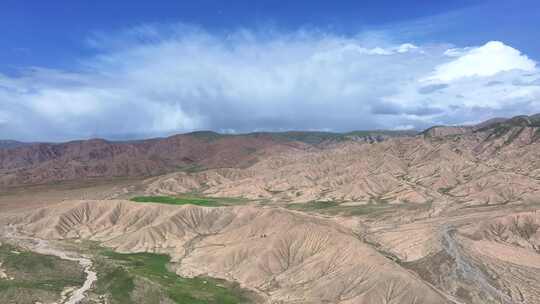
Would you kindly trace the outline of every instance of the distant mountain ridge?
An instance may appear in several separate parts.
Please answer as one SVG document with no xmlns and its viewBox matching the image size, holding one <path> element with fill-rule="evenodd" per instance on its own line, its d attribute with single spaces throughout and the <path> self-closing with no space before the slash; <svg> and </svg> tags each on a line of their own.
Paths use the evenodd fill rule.
<svg viewBox="0 0 540 304">
<path fill-rule="evenodd" d="M 32 143 L 18 142 L 20 141 L 10 140 L 0 140 L 0 149 L 5 148 L 14 148 L 31 144 Z"/>
<path fill-rule="evenodd" d="M 22 143 L 9 141 L 0 148 L 0 187 L 94 178 L 129 177 L 148 177 L 178 171 L 194 171 L 215 168 L 228 167 L 232 168 L 247 167 L 267 155 L 279 152 L 293 152 L 299 150 L 319 149 L 345 141 L 378 142 L 394 136 L 405 136 L 416 133 L 403 131 L 360 131 L 345 133 L 291 131 L 278 133 L 274 132 L 264 132 L 234 135 L 217 133 L 210 131 L 198 131 L 161 138 L 127 141 L 109 141 L 102 139 L 79 140 L 62 143 Z"/>
<path fill-rule="evenodd" d="M 517 141 L 516 149 L 523 145 L 534 143 L 540 140 L 540 114 L 528 116 L 524 115 L 506 119 L 500 118 L 492 119 L 474 126 L 436 126 L 419 133 L 415 131 L 389 131 L 381 130 L 341 133 L 313 131 L 263 132 L 243 134 L 222 134 L 210 131 L 199 131 L 167 137 L 127 141 L 110 141 L 102 139 L 79 140 L 62 143 L 23 143 L 15 141 L 0 141 L 0 188 L 22 185 L 100 178 L 140 178 L 160 175 L 175 172 L 196 172 L 221 168 L 247 168 L 273 155 L 286 154 L 300 155 L 305 152 L 332 149 L 339 149 L 348 145 L 377 143 L 400 138 L 403 143 L 421 139 L 448 142 L 456 140 L 456 136 L 469 138 L 463 143 L 470 142 L 487 153 L 495 153 L 502 146 Z M 398 145 L 392 149 L 402 149 Z"/>
<path fill-rule="evenodd" d="M 502 132 L 507 132 L 514 128 L 523 128 L 527 127 L 532 128 L 540 127 L 540 112 L 539 114 L 529 115 L 520 115 L 510 118 L 493 118 L 474 125 L 441 126 L 434 126 L 427 129 L 420 133 L 421 135 L 429 137 L 440 137 L 479 132 L 495 132 L 500 134 Z"/>
<path fill-rule="evenodd" d="M 495 120 L 479 126 L 455 126 L 430 128 L 419 136 L 391 138 L 375 144 L 369 144 L 350 141 L 331 145 L 326 148 L 285 154 L 273 154 L 246 168 L 207 170 L 200 172 L 179 172 L 156 178 L 149 182 L 147 193 L 153 195 L 174 195 L 180 193 L 201 192 L 206 195 L 220 197 L 241 197 L 298 203 L 327 201 L 369 204 L 401 203 L 428 204 L 435 202 L 453 202 L 455 206 L 472 206 L 505 205 L 520 201 L 537 201 L 540 196 L 540 128 L 535 120 L 536 116 L 520 116 L 509 119 Z"/>
<path fill-rule="evenodd" d="M 295 141 L 304 142 L 310 144 L 320 144 L 335 141 L 344 141 L 348 140 L 359 141 L 380 141 L 392 137 L 413 136 L 419 133 L 415 130 L 360 130 L 345 132 L 315 131 L 301 131 L 263 132 L 240 133 L 236 134 L 223 133 L 207 130 L 196 131 L 169 136 L 169 137 L 180 136 L 191 136 L 202 140 L 211 141 L 228 137 L 270 137 L 279 140 Z M 0 140 L 0 149 L 5 148 L 17 148 L 17 147 L 41 143 L 46 144 L 63 144 L 73 142 L 78 142 L 83 140 L 78 140 L 62 142 L 24 142 L 12 140 Z M 154 137 L 154 138 L 123 140 L 112 140 L 99 138 L 87 139 L 87 141 L 94 140 L 99 140 L 111 143 L 120 144 L 130 144 L 163 139 L 168 137 Z"/>
</svg>

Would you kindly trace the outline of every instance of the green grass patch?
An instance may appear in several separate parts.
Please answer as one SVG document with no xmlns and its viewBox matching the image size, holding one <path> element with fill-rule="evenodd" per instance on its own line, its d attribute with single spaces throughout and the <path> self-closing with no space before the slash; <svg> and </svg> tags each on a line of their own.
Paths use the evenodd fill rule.
<svg viewBox="0 0 540 304">
<path fill-rule="evenodd" d="M 277 140 L 298 141 L 314 145 L 320 144 L 324 142 L 341 142 L 351 140 L 357 137 L 365 137 L 369 136 L 373 137 L 382 136 L 409 136 L 416 135 L 417 132 L 413 131 L 396 131 L 374 130 L 359 130 L 346 133 L 339 133 L 319 131 L 296 131 L 260 133 L 252 133 L 252 135 L 264 134 L 269 135 Z"/>
<path fill-rule="evenodd" d="M 203 171 L 207 169 L 207 168 L 200 164 L 195 163 L 193 164 L 179 166 L 175 167 L 180 171 L 188 173 L 194 173 Z"/>
<path fill-rule="evenodd" d="M 220 134 L 216 132 L 210 131 L 195 131 L 193 132 L 185 134 L 202 140 L 203 140 L 207 142 L 211 142 L 220 139 L 230 136 L 231 135 L 224 134 Z"/>
<path fill-rule="evenodd" d="M 10 279 L 0 279 L 0 303 L 35 303 L 36 301 L 47 302 L 58 300 L 62 291 L 67 287 L 82 286 L 85 278 L 82 268 L 77 262 L 63 260 L 58 257 L 40 254 L 24 250 L 8 244 L 2 244 L 0 247 L 0 261 L 4 270 Z"/>
<path fill-rule="evenodd" d="M 420 210 L 431 208 L 431 202 L 423 204 L 412 203 L 390 204 L 385 200 L 370 200 L 370 203 L 359 205 L 344 205 L 345 202 L 333 201 L 315 201 L 301 204 L 299 203 L 286 205 L 289 209 L 307 212 L 314 212 L 329 215 L 356 216 L 363 216 L 376 217 L 390 214 L 393 212 L 401 211 Z"/>
<path fill-rule="evenodd" d="M 450 186 L 448 187 L 442 187 L 438 189 L 438 191 L 439 193 L 448 195 L 453 188 L 454 190 L 454 186 Z"/>
<path fill-rule="evenodd" d="M 363 215 L 371 215 L 376 216 L 388 211 L 392 207 L 388 204 L 376 204 L 372 203 L 368 204 L 351 206 L 342 205 L 343 202 L 329 201 L 315 201 L 302 204 L 289 204 L 288 208 L 295 210 L 309 212 L 315 212 L 330 215 L 356 216 Z"/>
<path fill-rule="evenodd" d="M 496 139 L 501 137 L 507 134 L 512 128 L 511 126 L 504 124 L 500 124 L 495 127 L 492 132 L 488 137 L 487 139 Z"/>
<path fill-rule="evenodd" d="M 131 198 L 131 201 L 142 203 L 157 203 L 175 205 L 188 205 L 188 204 L 200 206 L 211 207 L 227 206 L 244 204 L 250 201 L 250 200 L 242 198 L 228 197 L 209 197 L 199 196 L 196 194 L 184 194 L 176 196 L 139 196 Z"/>
<path fill-rule="evenodd" d="M 105 267 L 98 267 L 99 270 L 98 275 L 98 280 L 96 285 L 96 289 L 97 293 L 101 294 L 110 293 L 114 303 L 125 304 L 132 302 L 130 295 L 134 289 L 134 278 L 122 267 L 118 266 L 109 268 Z"/>
<path fill-rule="evenodd" d="M 176 205 L 185 205 L 189 204 L 193 205 L 211 207 L 225 206 L 226 204 L 220 202 L 216 200 L 203 198 L 187 197 L 158 196 L 139 196 L 131 199 L 132 201 L 142 203 L 156 203 Z"/>
<path fill-rule="evenodd" d="M 167 268 L 170 258 L 166 255 L 147 253 L 125 254 L 118 253 L 108 250 L 103 250 L 100 255 L 105 258 L 100 262 L 98 272 L 103 272 L 98 279 L 98 292 L 102 294 L 108 292 L 111 296 L 112 303 L 134 303 L 131 295 L 135 286 L 134 281 L 141 278 L 157 285 L 165 296 L 176 303 L 189 304 L 223 304 L 248 303 L 249 301 L 244 291 L 234 284 L 221 280 L 203 277 L 185 278 L 179 276 Z"/>
<path fill-rule="evenodd" d="M 525 129 L 526 128 L 522 127 L 521 128 L 513 130 L 509 137 L 508 137 L 504 143 L 504 145 L 510 145 L 513 141 L 519 137 L 519 136 Z"/>
<path fill-rule="evenodd" d="M 309 203 L 301 204 L 291 204 L 288 206 L 292 209 L 308 211 L 313 210 L 311 211 L 318 210 L 323 210 L 330 209 L 338 207 L 340 203 L 339 202 L 331 201 L 314 201 Z"/>
<path fill-rule="evenodd" d="M 540 139 L 540 128 L 537 127 L 536 129 L 533 137 L 533 141 L 538 141 L 536 140 Z"/>
</svg>

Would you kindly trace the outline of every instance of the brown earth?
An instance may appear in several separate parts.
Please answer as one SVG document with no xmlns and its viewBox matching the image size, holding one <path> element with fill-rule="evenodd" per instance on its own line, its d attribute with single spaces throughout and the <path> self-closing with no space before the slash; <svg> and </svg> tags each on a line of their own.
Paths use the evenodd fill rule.
<svg viewBox="0 0 540 304">
<path fill-rule="evenodd" d="M 182 276 L 206 275 L 239 282 L 242 286 L 260 294 L 269 303 L 540 303 L 540 127 L 538 115 L 492 120 L 473 127 L 435 127 L 419 135 L 375 140 L 338 140 L 318 137 L 316 142 L 270 138 L 263 146 L 257 138 L 257 151 L 243 155 L 234 144 L 245 145 L 244 137 L 213 138 L 204 145 L 215 145 L 216 153 L 204 152 L 197 161 L 209 169 L 187 170 L 136 180 L 114 179 L 14 188 L 0 194 L 0 229 L 14 229 L 21 233 L 44 239 L 90 239 L 121 252 L 157 252 L 169 254 L 173 259 L 172 267 Z M 135 203 L 120 199 L 142 194 L 175 195 L 184 193 L 221 197 L 240 197 L 255 199 L 241 206 L 215 207 L 178 206 Z M 234 154 L 227 166 L 220 166 L 228 153 Z M 64 164 L 71 171 L 71 161 Z"/>
<path fill-rule="evenodd" d="M 166 253 L 172 256 L 177 273 L 183 276 L 207 275 L 240 282 L 243 286 L 258 292 L 270 301 L 288 303 L 447 303 L 443 296 L 405 269 L 382 255 L 360 240 L 351 232 L 333 221 L 277 208 L 263 208 L 248 206 L 212 208 L 191 206 L 170 206 L 151 204 L 138 204 L 126 201 L 110 200 L 106 201 L 70 201 L 33 211 L 6 215 L 0 219 L 2 225 L 14 227 L 24 234 L 44 239 L 80 238 L 94 240 L 121 252 L 153 252 Z"/>
<path fill-rule="evenodd" d="M 166 173 L 180 171 L 188 172 L 199 171 L 210 168 L 242 168 L 247 167 L 268 156 L 284 152 L 293 152 L 321 149 L 342 141 L 359 142 L 379 142 L 391 137 L 407 136 L 415 133 L 406 131 L 357 131 L 348 133 L 312 132 L 295 131 L 278 133 L 254 133 L 239 135 L 226 135 L 208 131 L 201 131 L 168 137 L 135 141 L 115 142 L 98 139 L 75 141 L 64 143 L 25 143 L 0 140 L 0 190 L 22 185 L 48 184 L 52 182 L 69 181 L 82 181 L 99 178 L 136 178 L 154 176 Z"/>
<path fill-rule="evenodd" d="M 254 199 L 266 199 L 278 202 L 298 202 L 321 201 L 354 202 L 361 204 L 377 203 L 412 204 L 445 202 L 445 208 L 461 208 L 480 205 L 499 205 L 533 201 L 540 197 L 540 126 L 499 125 L 486 129 L 482 129 L 472 132 L 473 128 L 461 128 L 464 133 L 454 133 L 456 128 L 451 127 L 451 135 L 434 137 L 431 130 L 417 137 L 394 138 L 378 143 L 343 142 L 321 150 L 285 151 L 271 155 L 246 168 L 222 168 L 193 173 L 179 172 L 148 180 L 146 192 L 150 194 L 171 194 L 187 192 L 200 192 L 206 195 L 244 197 Z"/>
<path fill-rule="evenodd" d="M 270 136 L 223 136 L 211 133 L 194 133 L 159 139 L 154 139 L 130 142 L 111 142 L 99 139 L 55 144 L 42 143 L 19 146 L 14 148 L 0 149 L 0 187 L 47 183 L 59 181 L 82 180 L 90 178 L 135 177 L 151 176 L 179 170 L 200 170 L 205 168 L 226 167 L 244 167 L 256 162 L 258 158 L 268 153 L 307 149 L 307 145 L 300 142 L 277 140 Z"/>
</svg>

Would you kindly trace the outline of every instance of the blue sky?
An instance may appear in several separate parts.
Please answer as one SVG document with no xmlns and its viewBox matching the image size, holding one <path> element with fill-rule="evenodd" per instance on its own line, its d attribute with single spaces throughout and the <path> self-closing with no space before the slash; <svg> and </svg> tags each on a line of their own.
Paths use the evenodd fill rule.
<svg viewBox="0 0 540 304">
<path fill-rule="evenodd" d="M 27 140 L 60 140 L 91 137 L 124 138 L 161 135 L 204 129 L 226 132 L 302 129 L 342 131 L 356 129 L 391 128 L 423 128 L 433 124 L 472 123 L 489 117 L 539 112 L 540 80 L 537 63 L 540 58 L 540 44 L 537 30 L 540 26 L 540 3 L 536 1 L 338 1 L 233 1 L 53 1 L 23 1 L 3 0 L 0 14 L 0 137 Z"/>
</svg>

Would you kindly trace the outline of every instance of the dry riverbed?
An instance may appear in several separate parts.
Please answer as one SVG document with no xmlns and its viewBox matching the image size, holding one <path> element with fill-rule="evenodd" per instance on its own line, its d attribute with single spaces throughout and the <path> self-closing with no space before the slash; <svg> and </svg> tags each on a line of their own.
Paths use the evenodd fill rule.
<svg viewBox="0 0 540 304">
<path fill-rule="evenodd" d="M 81 302 L 85 297 L 86 292 L 90 289 L 97 279 L 97 273 L 92 269 L 93 265 L 92 260 L 77 253 L 67 251 L 57 248 L 50 242 L 46 240 L 21 235 L 12 227 L 6 227 L 4 234 L 5 238 L 17 245 L 30 251 L 37 254 L 56 257 L 66 261 L 77 262 L 83 270 L 85 274 L 85 280 L 81 287 L 73 287 L 71 286 L 64 288 L 61 294 L 61 303 L 66 304 L 76 304 Z M 3 273 L 6 279 L 8 276 L 0 267 L 0 277 L 1 279 Z"/>
</svg>

